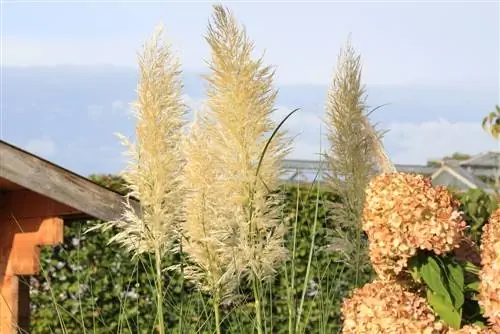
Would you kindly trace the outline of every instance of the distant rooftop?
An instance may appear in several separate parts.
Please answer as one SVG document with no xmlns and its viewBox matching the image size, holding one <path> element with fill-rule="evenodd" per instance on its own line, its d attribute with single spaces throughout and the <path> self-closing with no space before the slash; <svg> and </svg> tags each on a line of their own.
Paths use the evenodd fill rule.
<svg viewBox="0 0 500 334">
<path fill-rule="evenodd" d="M 395 166 L 398 171 L 403 172 L 420 174 L 432 177 L 432 181 L 445 186 L 458 186 L 464 190 L 471 188 L 480 188 L 488 192 L 494 190 L 478 177 L 494 177 L 496 173 L 497 159 L 500 159 L 500 152 L 485 152 L 472 157 L 466 160 L 446 159 L 441 160 L 439 165 L 428 166 L 424 165 L 408 164 L 396 164 Z M 284 178 L 289 181 L 296 180 L 303 182 L 311 182 L 317 179 L 322 179 L 326 175 L 327 167 L 325 161 L 285 159 L 283 166 L 286 171 Z"/>
<path fill-rule="evenodd" d="M 312 172 L 316 173 L 321 170 L 322 171 L 326 170 L 326 161 L 309 160 L 285 159 L 283 163 L 284 168 L 290 171 L 299 170 L 303 172 Z M 405 172 L 412 172 L 421 174 L 430 175 L 437 171 L 439 167 L 411 164 L 396 164 L 395 166 L 398 171 Z"/>
<path fill-rule="evenodd" d="M 498 161 L 499 158 L 500 160 L 500 152 L 496 152 L 488 151 L 490 152 L 485 152 L 477 155 L 467 160 L 461 161 L 459 164 L 463 167 L 470 166 L 486 168 L 496 168 Z"/>
</svg>

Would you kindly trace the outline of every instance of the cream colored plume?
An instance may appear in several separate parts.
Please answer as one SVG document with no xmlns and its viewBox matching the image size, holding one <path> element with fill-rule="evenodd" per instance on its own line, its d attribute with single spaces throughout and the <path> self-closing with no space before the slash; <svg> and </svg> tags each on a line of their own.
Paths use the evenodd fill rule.
<svg viewBox="0 0 500 334">
<path fill-rule="evenodd" d="M 138 100 L 133 104 L 136 118 L 136 143 L 131 142 L 123 136 L 120 136 L 124 145 L 128 147 L 127 154 L 130 158 L 127 170 L 122 174 L 130 189 L 130 195 L 141 202 L 141 212 L 135 212 L 129 205 L 121 220 L 105 224 L 106 228 L 113 226 L 118 228 L 119 232 L 109 242 L 118 242 L 135 255 L 145 252 L 159 252 L 163 254 L 171 249 L 178 238 L 178 224 L 182 215 L 182 207 L 183 189 L 180 178 L 184 162 L 182 154 L 182 130 L 186 109 L 183 103 L 179 63 L 172 53 L 170 46 L 162 39 L 163 27 L 159 26 L 150 41 L 145 44 L 142 52 L 139 56 L 139 69 Z"/>
<path fill-rule="evenodd" d="M 283 202 L 281 197 L 270 193 L 277 188 L 281 171 L 281 163 L 288 150 L 282 131 L 278 133 L 270 144 L 258 170 L 258 166 L 262 152 L 276 125 L 271 119 L 276 92 L 272 87 L 273 73 L 270 67 L 262 66 L 262 59 L 254 60 L 251 55 L 253 46 L 230 13 L 220 6 L 215 6 L 215 12 L 206 37 L 211 49 L 210 74 L 206 77 L 208 98 L 206 116 L 200 117 L 198 126 L 193 127 L 187 150 L 186 184 L 189 188 L 186 206 L 187 219 L 182 230 L 187 239 L 186 251 L 192 264 L 188 271 L 192 280 L 199 282 L 208 289 L 219 288 L 225 296 L 232 293 L 241 279 L 245 277 L 264 279 L 272 276 L 276 267 L 286 256 L 286 249 L 283 245 L 284 228 L 279 220 Z"/>
</svg>

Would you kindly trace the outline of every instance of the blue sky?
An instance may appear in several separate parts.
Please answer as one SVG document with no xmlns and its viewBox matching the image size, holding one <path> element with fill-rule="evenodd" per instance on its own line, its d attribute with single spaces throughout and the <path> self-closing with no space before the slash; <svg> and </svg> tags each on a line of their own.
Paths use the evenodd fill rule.
<svg viewBox="0 0 500 334">
<path fill-rule="evenodd" d="M 480 121 L 499 101 L 499 2 L 409 3 L 369 2 L 359 3 L 249 3 L 223 2 L 232 10 L 256 44 L 256 56 L 265 51 L 265 62 L 278 66 L 276 84 L 281 93 L 277 106 L 283 115 L 288 109 L 302 107 L 301 111 L 288 126 L 292 135 L 299 135 L 293 157 L 313 158 L 319 147 L 319 132 L 326 90 L 331 78 L 339 49 L 351 32 L 354 45 L 361 55 L 370 104 L 392 103 L 373 117 L 382 127 L 391 129 L 384 140 L 390 155 L 397 163 L 425 163 L 425 159 L 461 151 L 472 153 L 496 148 L 496 144 L 481 130 Z M 2 15 L 3 120 L 2 138 L 80 173 L 118 171 L 123 164 L 113 132 L 131 133 L 134 128 L 126 107 L 134 99 L 136 53 L 157 23 L 163 22 L 168 35 L 179 55 L 186 77 L 186 99 L 195 107 L 204 96 L 198 75 L 205 71 L 209 50 L 203 38 L 211 11 L 211 3 L 32 3 L 15 3 L 4 1 Z M 32 122 L 30 126 L 23 125 L 28 117 Z"/>
</svg>

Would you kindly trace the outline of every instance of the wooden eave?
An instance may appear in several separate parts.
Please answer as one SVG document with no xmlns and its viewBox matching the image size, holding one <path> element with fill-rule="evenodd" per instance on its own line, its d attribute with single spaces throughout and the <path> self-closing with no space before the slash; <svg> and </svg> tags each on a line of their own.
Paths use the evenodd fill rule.
<svg viewBox="0 0 500 334">
<path fill-rule="evenodd" d="M 95 219 L 110 221 L 121 219 L 124 209 L 124 200 L 121 194 L 97 184 L 90 180 L 0 140 L 0 333 L 12 334 L 29 329 L 30 308 L 29 303 L 29 288 L 19 280 L 19 276 L 36 275 L 40 269 L 40 246 L 59 244 L 63 242 L 64 223 L 70 220 L 83 219 Z M 139 202 L 131 197 L 130 203 L 135 210 L 139 209 Z"/>
<path fill-rule="evenodd" d="M 111 221 L 119 219 L 123 213 L 124 207 L 122 195 L 112 190 L 102 186 L 90 180 L 12 145 L 0 139 L 0 191 L 5 191 L 23 188 L 51 199 L 72 209 L 62 213 L 61 217 L 65 219 L 97 219 L 105 221 Z M 138 201 L 132 198 L 130 202 L 137 211 L 139 207 Z"/>
</svg>

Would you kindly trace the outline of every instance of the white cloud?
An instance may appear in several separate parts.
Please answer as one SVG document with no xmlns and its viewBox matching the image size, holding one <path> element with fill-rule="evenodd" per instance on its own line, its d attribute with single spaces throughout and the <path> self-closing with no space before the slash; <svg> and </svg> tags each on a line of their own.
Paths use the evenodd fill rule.
<svg viewBox="0 0 500 334">
<path fill-rule="evenodd" d="M 51 66 L 63 64 L 109 64 L 125 66 L 132 66 L 136 64 L 136 51 L 141 42 L 135 43 L 125 39 L 113 39 L 113 41 L 100 40 L 84 40 L 80 39 L 76 42 L 75 40 L 53 39 L 28 39 L 9 37 L 4 37 L 3 42 L 3 65 L 10 66 Z"/>
<path fill-rule="evenodd" d="M 381 125 L 383 128 L 391 130 L 384 137 L 384 145 L 394 163 L 405 164 L 426 164 L 427 160 L 438 158 L 457 152 L 473 154 L 496 149 L 496 143 L 482 128 L 479 122 L 451 122 L 442 118 L 436 120 L 418 123 L 414 122 L 396 122 Z M 299 111 L 290 118 L 285 125 L 290 135 L 295 137 L 293 149 L 288 158 L 307 159 L 318 159 L 319 150 L 325 151 L 328 147 L 328 143 L 325 137 L 326 129 L 322 119 L 316 114 L 304 111 Z M 275 119 L 280 120 L 291 110 L 284 107 L 279 107 Z"/>
<path fill-rule="evenodd" d="M 306 137 L 302 135 L 298 135 L 298 136 L 294 138 L 293 147 L 292 151 L 290 153 L 287 157 L 289 159 L 315 160 L 320 160 L 320 142 L 319 138 L 312 142 L 308 141 Z M 325 149 L 324 141 L 322 141 L 321 149 L 324 153 Z"/>
<path fill-rule="evenodd" d="M 496 143 L 481 127 L 478 122 L 452 122 L 442 118 L 436 120 L 418 123 L 412 122 L 394 122 L 387 124 L 382 124 L 380 127 L 391 130 L 384 136 L 384 144 L 393 162 L 404 164 L 425 164 L 427 160 L 442 157 L 457 152 L 476 154 L 484 151 L 496 149 Z M 325 137 L 326 129 L 320 114 L 307 110 L 299 110 L 287 120 L 284 126 L 289 136 L 294 138 L 293 149 L 288 158 L 305 159 L 317 159 L 321 147 L 324 152 L 328 147 L 328 143 Z M 194 111 L 202 105 L 203 100 L 193 98 L 186 94 L 183 98 L 184 102 Z M 279 122 L 292 110 L 284 106 L 279 106 L 273 116 L 275 122 Z M 91 106 L 88 113 L 96 115 L 103 111 L 101 106 Z M 126 104 L 119 100 L 112 102 L 112 109 L 123 108 Z"/>
<path fill-rule="evenodd" d="M 320 127 L 322 127 L 322 120 L 319 116 L 312 112 L 307 110 L 298 110 L 292 115 L 287 119 L 283 126 L 291 132 L 295 133 L 295 134 L 304 132 L 319 133 Z M 278 123 L 282 121 L 293 109 L 287 108 L 289 107 L 279 106 L 276 110 L 272 117 L 274 121 Z"/>
<path fill-rule="evenodd" d="M 42 156 L 46 158 L 48 158 L 54 156 L 56 152 L 56 146 L 53 140 L 49 139 L 51 138 L 43 137 L 45 138 L 31 139 L 25 146 L 25 150 L 26 150 L 36 155 Z"/>
<path fill-rule="evenodd" d="M 495 142 L 482 128 L 479 122 L 453 122 L 443 119 L 419 123 L 392 123 L 387 127 L 391 130 L 386 135 L 384 139 L 384 143 L 390 154 L 392 159 L 395 163 L 414 164 L 425 164 L 428 159 L 439 158 L 457 152 L 461 152 L 471 154 L 475 154 L 489 150 L 495 150 L 496 146 Z"/>
<path fill-rule="evenodd" d="M 296 159 L 319 160 L 320 146 L 323 151 L 325 147 L 324 138 L 325 128 L 322 119 L 315 113 L 305 109 L 297 111 L 286 120 L 282 128 L 287 131 L 287 136 L 293 140 L 292 145 L 292 149 L 287 158 Z M 283 106 L 278 106 L 272 118 L 277 124 L 283 120 L 293 109 Z"/>
</svg>

